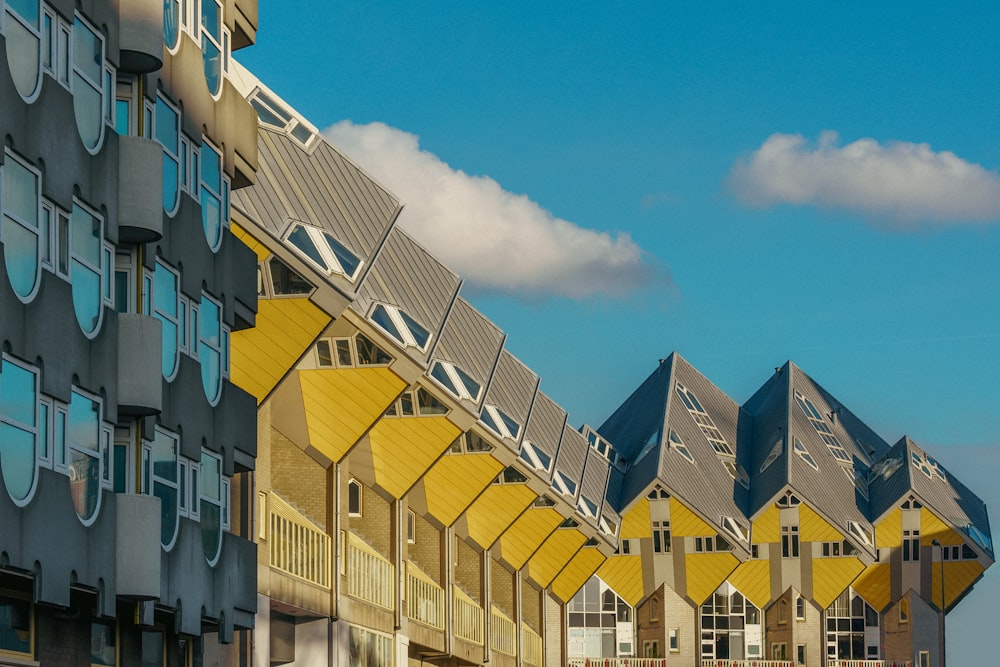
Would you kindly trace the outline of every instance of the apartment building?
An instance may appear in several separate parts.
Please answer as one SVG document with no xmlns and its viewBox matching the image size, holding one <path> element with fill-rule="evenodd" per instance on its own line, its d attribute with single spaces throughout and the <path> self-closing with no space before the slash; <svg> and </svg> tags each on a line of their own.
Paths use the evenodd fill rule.
<svg viewBox="0 0 1000 667">
<path fill-rule="evenodd" d="M 230 52 L 254 43 L 257 1 L 5 0 L 0 1 L 0 257 L 0 343 L 0 665 L 213 665 L 246 652 L 256 609 L 256 547 L 247 531 L 255 452 L 255 400 L 228 380 L 230 333 L 252 326 L 256 309 L 254 254 L 229 232 L 229 191 L 252 183 L 257 162 L 256 113 L 229 81 Z"/>
</svg>

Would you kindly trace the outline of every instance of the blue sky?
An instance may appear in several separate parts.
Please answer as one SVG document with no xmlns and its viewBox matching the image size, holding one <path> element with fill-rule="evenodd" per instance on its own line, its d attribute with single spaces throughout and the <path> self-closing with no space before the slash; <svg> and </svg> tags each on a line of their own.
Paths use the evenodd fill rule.
<svg viewBox="0 0 1000 667">
<path fill-rule="evenodd" d="M 472 303 L 509 333 L 508 347 L 542 377 L 542 388 L 570 412 L 572 422 L 598 424 L 674 349 L 740 403 L 790 358 L 890 442 L 909 434 L 996 509 L 1000 418 L 1000 269 L 1000 124 L 996 119 L 1000 74 L 1000 5 L 862 4 L 755 3 L 738 10 L 725 3 L 547 3 L 277 2 L 261 1 L 259 43 L 236 57 L 406 202 L 402 224 L 462 276 Z M 989 606 L 1000 587 L 992 570 L 949 618 L 949 657 L 956 664 L 970 664 L 987 652 Z"/>
</svg>

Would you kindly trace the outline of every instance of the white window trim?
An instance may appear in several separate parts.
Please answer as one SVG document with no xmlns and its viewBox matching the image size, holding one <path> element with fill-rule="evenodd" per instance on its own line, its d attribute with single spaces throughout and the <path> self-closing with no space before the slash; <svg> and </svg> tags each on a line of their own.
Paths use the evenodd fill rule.
<svg viewBox="0 0 1000 667">
<path fill-rule="evenodd" d="M 219 236 L 218 242 L 214 245 L 208 244 L 211 251 L 215 254 L 221 247 L 225 232 L 230 226 L 230 216 L 228 196 L 229 179 L 225 172 L 225 158 L 222 150 L 215 146 L 209 138 L 203 136 L 201 146 L 207 146 L 218 158 L 220 179 L 219 191 L 214 190 L 213 184 L 206 183 L 202 178 L 203 169 L 199 167 L 198 180 L 199 184 L 198 197 L 199 205 L 201 189 L 205 189 L 209 194 L 218 198 L 220 211 Z"/>
<path fill-rule="evenodd" d="M 359 481 L 352 477 L 348 481 L 348 496 L 347 503 L 348 515 L 349 517 L 358 518 L 363 516 L 364 508 L 364 487 Z M 358 489 L 358 508 L 356 512 L 350 510 L 350 490 L 351 486 L 356 486 Z"/>
<path fill-rule="evenodd" d="M 27 304 L 32 302 L 37 295 L 41 285 L 42 261 L 40 228 L 42 213 L 42 193 L 43 187 L 41 171 L 33 164 L 8 148 L 4 150 L 5 162 L 0 167 L 0 185 L 2 185 L 2 176 L 4 171 L 9 168 L 9 160 L 14 162 L 35 176 L 36 192 L 36 219 L 39 226 L 33 229 L 28 222 L 22 219 L 6 207 L 6 201 L 0 197 L 0 219 L 6 219 L 16 224 L 36 236 L 36 274 L 32 291 L 28 296 L 23 298 L 15 292 L 16 298 L 22 303 Z"/>
<path fill-rule="evenodd" d="M 74 16 L 100 41 L 102 57 L 101 80 L 95 82 L 84 72 L 77 67 L 75 61 L 71 63 L 71 71 L 74 75 L 79 74 L 81 79 L 100 94 L 101 106 L 100 114 L 101 119 L 99 136 L 94 147 L 83 145 L 90 155 L 96 155 L 102 150 L 107 133 L 107 126 L 105 110 L 107 106 L 107 98 L 111 91 L 105 90 L 104 83 L 105 63 L 107 63 L 107 41 L 101 31 L 93 25 L 87 17 L 77 11 Z M 74 87 L 77 80 L 75 76 L 70 78 L 70 91 L 75 93 Z"/>
<path fill-rule="evenodd" d="M 29 425 L 15 420 L 0 412 L 0 423 L 4 423 L 22 431 L 32 434 L 34 447 L 36 454 L 33 458 L 34 471 L 32 477 L 32 485 L 24 499 L 18 500 L 8 493 L 8 497 L 16 507 L 25 507 L 30 503 L 34 496 L 38 483 L 39 477 L 38 470 L 40 466 L 37 454 L 38 450 L 39 428 L 39 405 L 41 401 L 40 387 L 41 383 L 41 375 L 39 369 L 21 360 L 2 352 L 0 356 L 0 366 L 4 362 L 9 363 L 34 376 L 34 395 L 33 399 L 34 417 L 34 425 Z"/>
<path fill-rule="evenodd" d="M 169 218 L 175 217 L 180 207 L 180 193 L 183 189 L 182 184 L 181 145 L 183 138 L 182 128 L 183 124 L 182 113 L 178 106 L 162 94 L 158 93 L 154 102 L 158 103 L 162 101 L 168 108 L 176 114 L 177 121 L 176 130 L 178 138 L 178 145 L 176 151 L 157 140 L 164 152 L 177 166 L 177 192 L 171 209 L 163 209 Z M 153 116 L 153 127 L 149 129 L 150 137 L 156 137 L 156 116 L 154 103 Z"/>
<path fill-rule="evenodd" d="M 405 347 L 412 347 L 425 352 L 433 338 L 433 334 L 428 330 L 427 340 L 423 346 L 419 345 L 401 315 L 399 307 L 383 303 L 375 303 L 372 308 L 369 317 L 372 324 L 390 338 Z M 389 331 L 376 322 L 372 317 L 376 309 L 381 306 L 384 309 L 391 321 L 398 331 L 398 335 Z"/>
<path fill-rule="evenodd" d="M 71 25 L 60 19 L 58 23 L 56 55 L 57 59 L 55 66 L 57 81 L 67 90 L 71 90 L 71 79 L 70 75 L 73 69 L 71 61 L 72 56 L 71 51 L 71 42 L 72 32 Z"/>
<path fill-rule="evenodd" d="M 99 431 L 98 436 L 99 440 L 97 454 L 99 469 L 99 487 L 97 505 L 93 515 L 89 520 L 85 520 L 77 515 L 84 526 L 90 526 L 97 520 L 100 515 L 103 502 L 106 475 L 104 470 L 105 460 L 102 450 L 106 443 L 110 444 L 104 437 L 105 429 L 109 428 L 104 422 L 104 403 L 103 398 L 73 384 L 71 391 L 99 405 L 98 418 Z M 90 456 L 95 453 L 75 445 L 69 440 L 69 430 L 66 429 L 66 450 L 67 456 L 72 449 Z M 68 463 L 65 471 L 69 473 Z"/>
<path fill-rule="evenodd" d="M 58 40 L 57 36 L 60 23 L 59 18 L 51 8 L 43 2 L 43 11 L 41 27 L 42 35 L 42 53 L 41 64 L 44 73 L 54 77 L 55 71 L 58 67 Z M 0 26 L 2 26 L 2 15 L 0 15 Z M 48 21 L 48 30 L 45 28 Z"/>
<path fill-rule="evenodd" d="M 44 68 L 44 59 L 42 51 L 43 42 L 42 31 L 44 27 L 44 2 L 40 0 L 37 20 L 39 24 L 37 28 L 25 22 L 19 14 L 0 0 L 0 33 L 6 34 L 6 17 L 9 16 L 30 33 L 39 41 L 39 71 L 36 77 L 36 86 L 30 95 L 21 97 L 26 103 L 31 104 L 37 100 L 41 92 Z"/>
<path fill-rule="evenodd" d="M 212 295 L 202 290 L 202 298 L 206 299 L 216 305 L 218 309 L 219 315 L 220 338 L 218 347 L 211 344 L 206 340 L 201 338 L 200 331 L 200 320 L 198 324 L 199 333 L 198 342 L 199 356 L 195 357 L 200 360 L 200 350 L 202 345 L 219 354 L 219 364 L 220 380 L 218 390 L 214 397 L 207 397 L 210 405 L 214 407 L 220 401 L 222 396 L 226 378 L 223 372 L 223 364 L 228 354 L 223 352 L 223 346 L 227 340 L 224 334 L 225 327 L 224 322 L 223 303 Z"/>
<path fill-rule="evenodd" d="M 85 202 L 75 197 L 73 198 L 74 206 L 78 206 L 88 214 L 100 222 L 101 234 L 101 245 L 99 263 L 96 267 L 88 261 L 73 252 L 73 243 L 71 238 L 67 240 L 69 248 L 69 271 L 70 281 L 72 287 L 72 265 L 74 261 L 78 261 L 86 268 L 97 273 L 99 278 L 98 315 L 98 321 L 93 332 L 88 333 L 81 328 L 81 332 L 90 340 L 95 339 L 100 333 L 103 325 L 105 305 L 110 305 L 110 299 L 105 300 L 106 274 L 110 267 L 105 266 L 106 257 L 105 248 L 110 246 L 104 238 L 106 227 L 106 221 L 103 215 Z M 70 238 L 73 233 L 72 217 L 69 226 Z"/>
<path fill-rule="evenodd" d="M 470 394 L 468 387 L 461 377 L 454 363 L 438 360 L 433 363 L 429 377 L 449 392 L 460 399 L 467 400 L 477 403 L 482 395 L 482 386 L 480 385 L 475 395 Z M 434 367 L 440 367 L 453 385 L 451 388 L 432 375 Z"/>
</svg>

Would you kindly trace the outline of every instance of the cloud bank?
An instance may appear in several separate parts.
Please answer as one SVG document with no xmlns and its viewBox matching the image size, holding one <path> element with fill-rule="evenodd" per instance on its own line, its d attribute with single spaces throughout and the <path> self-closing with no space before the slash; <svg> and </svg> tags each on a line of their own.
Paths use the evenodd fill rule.
<svg viewBox="0 0 1000 667">
<path fill-rule="evenodd" d="M 472 288 L 530 298 L 556 296 L 580 299 L 596 296 L 622 297 L 649 285 L 664 274 L 626 233 L 611 234 L 585 229 L 553 215 L 525 196 L 507 192 L 494 180 L 486 176 L 473 176 L 452 168 L 436 156 L 420 148 L 417 136 L 379 123 L 360 125 L 344 120 L 325 130 L 324 135 L 363 167 L 405 203 L 398 223 L 442 262 L 465 279 Z"/>
<path fill-rule="evenodd" d="M 730 186 L 745 204 L 761 207 L 784 203 L 846 209 L 873 218 L 901 223 L 924 222 L 994 222 L 1000 219 L 1000 175 L 962 159 L 949 151 L 935 152 L 926 144 L 899 142 L 881 144 L 868 137 L 840 147 L 836 133 L 828 131 L 821 134 L 814 147 L 802 135 L 776 133 L 767 138 L 761 146 L 747 158 L 736 163 L 730 174 Z"/>
</svg>

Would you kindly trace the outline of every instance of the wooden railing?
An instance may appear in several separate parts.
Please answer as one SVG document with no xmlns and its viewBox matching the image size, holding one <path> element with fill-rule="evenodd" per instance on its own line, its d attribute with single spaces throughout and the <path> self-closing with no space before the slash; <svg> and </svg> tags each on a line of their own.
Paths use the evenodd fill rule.
<svg viewBox="0 0 1000 667">
<path fill-rule="evenodd" d="M 701 662 L 701 667 L 795 667 L 795 661 L 779 660 L 703 660 Z"/>
<path fill-rule="evenodd" d="M 410 619 L 437 629 L 444 629 L 444 590 L 436 582 L 413 563 L 408 561 L 406 565 L 407 577 L 407 612 Z"/>
<path fill-rule="evenodd" d="M 272 492 L 262 495 L 267 507 L 267 532 L 265 537 L 268 543 L 269 563 L 271 568 L 328 590 L 331 585 L 332 539 L 322 528 L 307 519 L 291 505 Z"/>
<path fill-rule="evenodd" d="M 522 623 L 521 627 L 522 647 L 522 663 L 542 667 L 542 639 L 540 635 L 531 628 Z"/>
<path fill-rule="evenodd" d="M 490 622 L 491 648 L 496 651 L 511 656 L 516 656 L 517 648 L 517 631 L 515 623 L 509 617 L 496 607 L 491 605 Z"/>
<path fill-rule="evenodd" d="M 354 597 L 389 610 L 394 610 L 394 565 L 353 533 L 348 533 L 347 562 L 348 594 Z"/>
<path fill-rule="evenodd" d="M 909 661 L 895 661 L 873 660 L 849 660 L 829 659 L 827 662 L 828 667 L 911 667 L 912 663 Z"/>
<path fill-rule="evenodd" d="M 568 661 L 569 667 L 667 667 L 667 658 L 575 658 Z M 699 664 L 703 667 L 795 667 L 795 663 L 791 661 L 761 660 L 708 660 L 702 659 Z"/>
<path fill-rule="evenodd" d="M 452 624 L 453 632 L 456 637 L 472 643 L 483 644 L 484 617 L 483 608 L 457 586 L 452 585 L 453 597 L 453 619 Z"/>
</svg>

